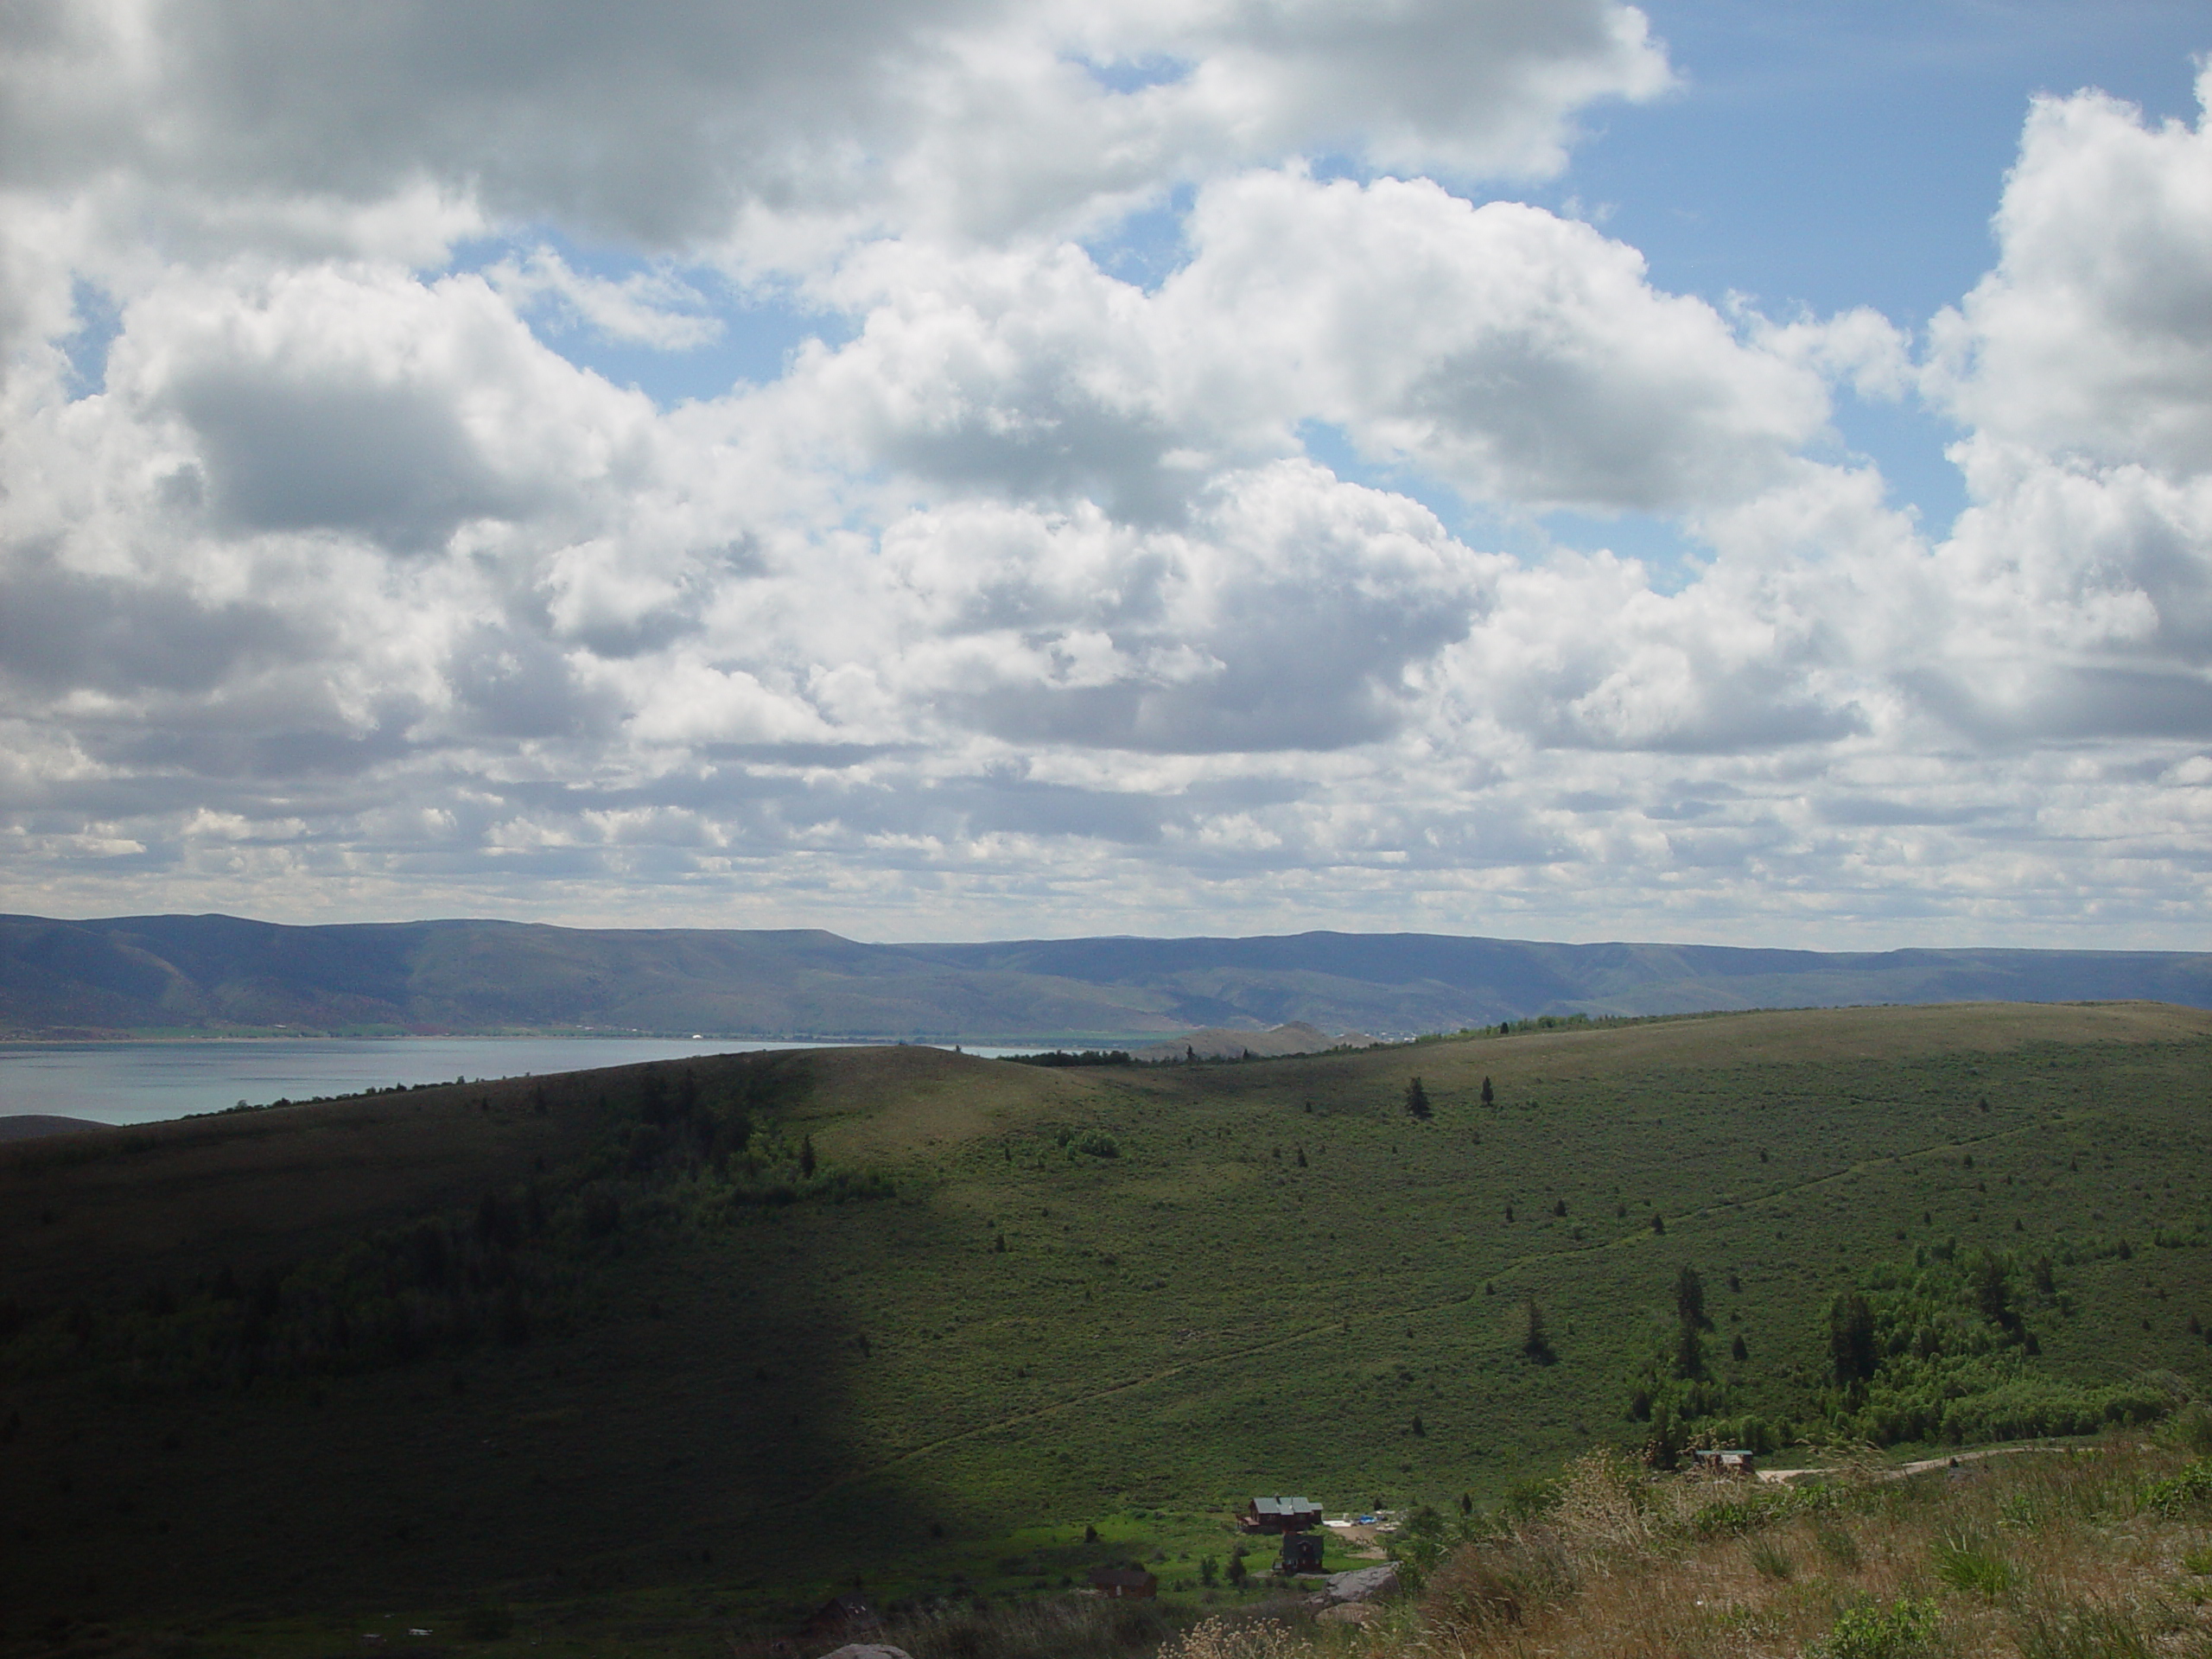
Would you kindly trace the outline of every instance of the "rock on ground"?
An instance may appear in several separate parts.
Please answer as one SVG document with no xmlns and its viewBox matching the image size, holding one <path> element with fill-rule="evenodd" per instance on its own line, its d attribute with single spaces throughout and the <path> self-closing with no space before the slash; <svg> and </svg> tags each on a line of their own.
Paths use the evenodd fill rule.
<svg viewBox="0 0 2212 1659">
<path fill-rule="evenodd" d="M 1362 1603 L 1386 1597 L 1398 1589 L 1398 1577 L 1396 1563 L 1385 1564 L 1332 1574 L 1321 1593 L 1328 1604 Z"/>
<path fill-rule="evenodd" d="M 1341 1603 L 1326 1607 L 1315 1615 L 1318 1623 L 1357 1626 L 1379 1616 L 1380 1611 L 1374 1604 L 1366 1602 Z"/>
</svg>

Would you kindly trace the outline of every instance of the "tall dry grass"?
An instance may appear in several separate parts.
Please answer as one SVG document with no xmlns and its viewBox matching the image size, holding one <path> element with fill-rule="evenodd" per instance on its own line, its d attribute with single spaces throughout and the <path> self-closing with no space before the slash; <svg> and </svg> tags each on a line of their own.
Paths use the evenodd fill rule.
<svg viewBox="0 0 2212 1659">
<path fill-rule="evenodd" d="M 1872 1459 L 1830 1458 L 1835 1474 L 1808 1490 L 1685 1478 L 1654 1478 L 1618 1454 L 1596 1452 L 1568 1466 L 1541 1507 L 1481 1530 L 1436 1564 L 1418 1590 L 1363 1625 L 1319 1624 L 1294 1601 L 1208 1620 L 1172 1635 L 1165 1607 L 1076 1598 L 988 1609 L 954 1607 L 912 1617 L 883 1635 L 918 1659 L 1121 1659 L 1157 1651 L 1158 1659 L 2212 1659 L 2212 1463 L 2185 1433 L 2171 1430 L 2160 1446 L 2119 1438 L 2094 1446 L 1993 1457 L 1902 1479 Z"/>
<path fill-rule="evenodd" d="M 863 1638 L 895 1645 L 915 1659 L 1125 1659 L 1153 1652 L 1173 1628 L 1171 1618 L 1158 1603 L 1144 1600 L 1117 1600 L 1075 1596 L 986 1607 L 959 1605 L 918 1612 L 894 1622 L 880 1636 Z"/>
<path fill-rule="evenodd" d="M 1595 1453 L 1567 1470 L 1548 1507 L 1465 1544 L 1433 1571 L 1417 1597 L 1361 1630 L 1200 1627 L 1163 1647 L 1161 1659 L 1295 1659 L 1327 1653 L 1351 1659 L 2212 1659 L 2212 1479 L 2174 1481 L 2192 1448 L 2115 1440 L 2094 1447 L 1990 1458 L 1900 1480 L 1864 1464 L 1811 1491 L 1681 1478 L 1655 1481 L 1620 1458 Z"/>
</svg>

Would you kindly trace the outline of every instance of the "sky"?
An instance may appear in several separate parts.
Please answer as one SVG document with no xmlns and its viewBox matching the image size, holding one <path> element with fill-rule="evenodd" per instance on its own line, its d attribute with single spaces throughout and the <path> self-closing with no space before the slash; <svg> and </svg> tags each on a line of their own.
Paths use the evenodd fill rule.
<svg viewBox="0 0 2212 1659">
<path fill-rule="evenodd" d="M 559 0 L 16 0 L 0 23 L 0 909 L 68 917 L 212 910 L 298 923 L 491 915 L 586 925 L 815 926 L 875 940 L 1392 930 L 1870 950 L 1921 944 L 2205 949 L 2212 894 L 2212 21 L 2199 3 L 1540 0 L 640 0 L 620 8 Z"/>
</svg>

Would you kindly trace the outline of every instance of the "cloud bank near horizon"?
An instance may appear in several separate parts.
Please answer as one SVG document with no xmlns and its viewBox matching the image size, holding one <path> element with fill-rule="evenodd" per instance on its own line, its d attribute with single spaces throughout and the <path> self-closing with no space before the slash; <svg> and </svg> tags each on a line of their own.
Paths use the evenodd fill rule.
<svg viewBox="0 0 2212 1659">
<path fill-rule="evenodd" d="M 1346 926 L 1809 944 L 2202 942 L 2212 834 L 2212 134 L 2088 92 L 2036 101 L 2001 199 L 1993 269 L 1916 335 L 1871 310 L 1777 317 L 1661 289 L 1636 248 L 1510 193 L 1561 172 L 1592 111 L 1668 93 L 1675 73 L 1640 12 L 1606 0 L 1062 6 L 990 3 L 347 8 L 209 0 L 48 1 L 11 12 L 0 88 L 0 904 L 58 913 L 225 908 L 283 919 L 474 912 L 572 920 L 820 925 L 893 938 Z M 1970 506 L 1952 525 L 1923 524 L 1835 431 L 1841 398 L 1914 404 L 1952 420 Z M 701 398 L 659 401 L 582 365 L 592 351 L 707 353 L 765 311 L 809 323 L 778 368 Z M 1669 520 L 1698 556 L 1672 570 L 1618 552 L 1528 551 L 1526 529 L 1555 510 Z"/>
</svg>

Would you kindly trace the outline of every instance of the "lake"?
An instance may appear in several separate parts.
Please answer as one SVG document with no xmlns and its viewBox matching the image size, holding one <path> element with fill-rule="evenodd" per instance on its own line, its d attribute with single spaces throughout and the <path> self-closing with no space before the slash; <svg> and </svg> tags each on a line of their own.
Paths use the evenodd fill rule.
<svg viewBox="0 0 2212 1659">
<path fill-rule="evenodd" d="M 410 1038 L 361 1040 L 288 1039 L 102 1043 L 0 1044 L 0 1115 L 51 1114 L 118 1125 L 157 1121 L 249 1104 L 345 1095 L 397 1084 L 483 1080 L 613 1066 L 654 1060 L 820 1045 L 671 1039 L 562 1038 Z M 1027 1050 L 969 1048 L 970 1053 L 996 1058 Z"/>
</svg>

